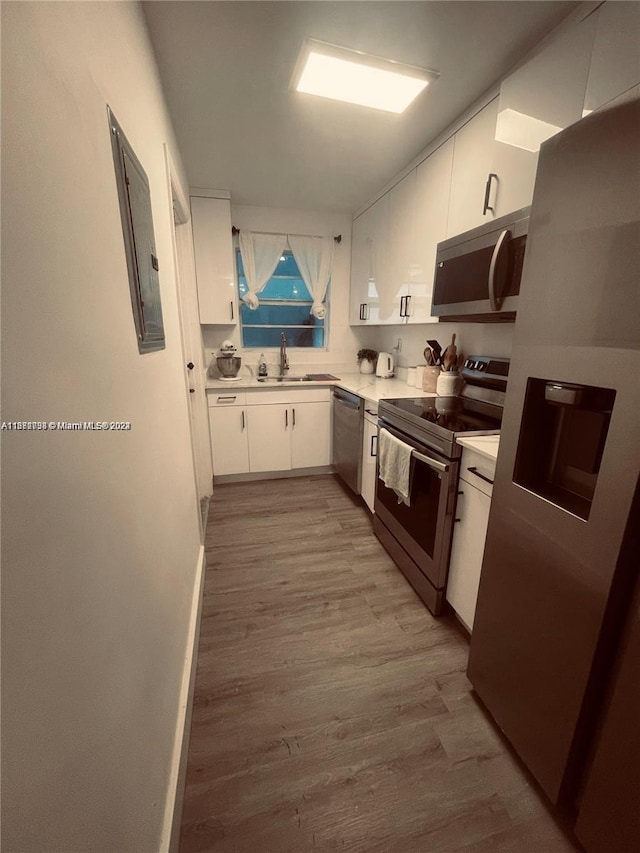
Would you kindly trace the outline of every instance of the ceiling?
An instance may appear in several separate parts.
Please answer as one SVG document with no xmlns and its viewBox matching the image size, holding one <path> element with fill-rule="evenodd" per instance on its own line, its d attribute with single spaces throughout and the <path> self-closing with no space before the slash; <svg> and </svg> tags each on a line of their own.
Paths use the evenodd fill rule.
<svg viewBox="0 0 640 853">
<path fill-rule="evenodd" d="M 210 0 L 142 3 L 190 186 L 230 190 L 236 204 L 353 212 L 370 198 L 579 4 L 572 2 L 453 0 L 434 2 L 347 0 L 341 2 L 302 0 L 255 2 Z M 405 63 L 437 70 L 441 76 L 400 116 L 292 92 L 288 88 L 300 47 L 307 36 Z"/>
</svg>

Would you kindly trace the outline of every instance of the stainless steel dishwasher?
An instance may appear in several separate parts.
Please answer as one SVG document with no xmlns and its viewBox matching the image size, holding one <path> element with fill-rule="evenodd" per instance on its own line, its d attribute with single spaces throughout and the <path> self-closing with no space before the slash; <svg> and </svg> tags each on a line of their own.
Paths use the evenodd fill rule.
<svg viewBox="0 0 640 853">
<path fill-rule="evenodd" d="M 361 488 L 362 454 L 362 442 L 364 422 L 364 400 L 358 396 L 334 386 L 333 403 L 333 464 L 336 472 L 351 489 L 356 494 L 360 494 Z"/>
</svg>

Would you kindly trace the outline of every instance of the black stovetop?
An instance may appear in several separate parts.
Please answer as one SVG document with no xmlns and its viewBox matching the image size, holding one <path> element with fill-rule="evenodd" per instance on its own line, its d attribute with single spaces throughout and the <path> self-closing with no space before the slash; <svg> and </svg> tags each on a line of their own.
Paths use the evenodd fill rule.
<svg viewBox="0 0 640 853">
<path fill-rule="evenodd" d="M 409 416 L 412 421 L 415 417 L 423 422 L 424 427 L 430 423 L 457 434 L 482 431 L 499 432 L 501 425 L 501 409 L 492 405 L 490 412 L 487 406 L 481 404 L 477 401 L 455 396 L 449 397 L 437 397 L 397 398 L 384 400 L 385 404 L 392 406 Z"/>
</svg>

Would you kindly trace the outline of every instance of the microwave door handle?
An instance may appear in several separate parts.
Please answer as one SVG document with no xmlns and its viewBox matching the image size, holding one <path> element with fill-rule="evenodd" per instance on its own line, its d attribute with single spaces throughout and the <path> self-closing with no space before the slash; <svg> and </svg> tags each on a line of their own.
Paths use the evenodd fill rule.
<svg viewBox="0 0 640 853">
<path fill-rule="evenodd" d="M 426 464 L 433 469 L 439 472 L 443 473 L 447 473 L 449 470 L 449 465 L 440 462 L 425 455 L 413 450 L 412 455 L 418 460 Z"/>
<path fill-rule="evenodd" d="M 505 229 L 501 233 L 495 245 L 490 264 L 488 279 L 488 293 L 491 311 L 500 311 L 502 299 L 496 295 L 496 283 L 495 281 L 498 262 L 501 252 L 511 236 L 509 229 Z"/>
</svg>

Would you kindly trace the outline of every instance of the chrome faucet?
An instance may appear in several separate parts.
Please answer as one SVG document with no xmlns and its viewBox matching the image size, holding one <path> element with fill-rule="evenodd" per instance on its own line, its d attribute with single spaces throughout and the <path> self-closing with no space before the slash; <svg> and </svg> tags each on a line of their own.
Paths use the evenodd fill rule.
<svg viewBox="0 0 640 853">
<path fill-rule="evenodd" d="M 280 375 L 284 376 L 286 371 L 289 369 L 289 362 L 286 349 L 287 343 L 286 338 L 284 333 L 281 333 L 280 344 Z"/>
</svg>

